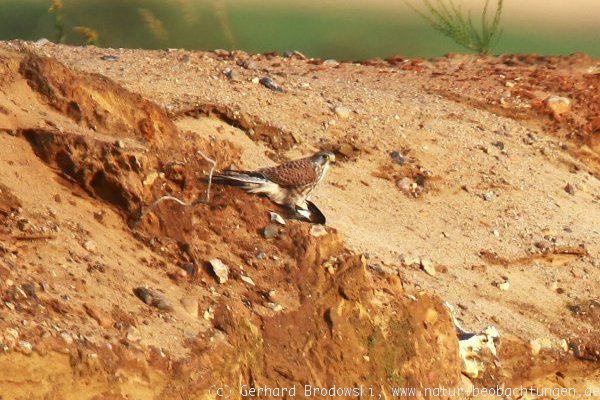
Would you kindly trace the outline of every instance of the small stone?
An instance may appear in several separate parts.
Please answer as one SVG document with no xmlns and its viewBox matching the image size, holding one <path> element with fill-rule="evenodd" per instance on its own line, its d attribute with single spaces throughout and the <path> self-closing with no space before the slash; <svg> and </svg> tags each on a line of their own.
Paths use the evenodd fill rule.
<svg viewBox="0 0 600 400">
<path fill-rule="evenodd" d="M 241 275 L 240 279 L 243 281 L 248 284 L 252 286 L 255 286 L 255 284 L 251 277 Z"/>
<path fill-rule="evenodd" d="M 240 62 L 239 65 L 245 69 L 250 70 L 257 70 L 258 68 L 258 66 L 256 62 L 251 60 L 244 60 Z"/>
<path fill-rule="evenodd" d="M 33 43 L 38 47 L 41 47 L 49 44 L 52 43 L 51 41 L 46 38 L 42 38 Z"/>
<path fill-rule="evenodd" d="M 564 188 L 565 192 L 566 192 L 571 195 L 573 195 L 575 194 L 575 190 L 573 186 L 569 182 Z"/>
<path fill-rule="evenodd" d="M 280 300 L 279 299 L 278 292 L 275 290 L 270 290 L 268 293 L 268 297 L 271 302 L 276 303 Z"/>
<path fill-rule="evenodd" d="M 542 349 L 551 349 L 552 347 L 552 340 L 548 338 L 544 337 L 540 338 L 537 338 L 530 341 L 530 346 L 532 355 L 538 355 Z"/>
<path fill-rule="evenodd" d="M 572 102 L 569 98 L 558 96 L 550 96 L 546 98 L 545 103 L 548 108 L 551 112 L 554 118 L 558 120 L 564 114 L 570 111 Z"/>
<path fill-rule="evenodd" d="M 214 319 L 214 311 L 210 306 L 209 308 L 205 310 L 203 314 L 203 318 L 208 321 Z"/>
<path fill-rule="evenodd" d="M 19 349 L 25 354 L 31 354 L 33 349 L 33 348 L 32 344 L 26 341 L 19 340 L 21 341 L 18 342 L 19 346 Z"/>
<path fill-rule="evenodd" d="M 327 235 L 328 233 L 324 225 L 313 225 L 310 230 L 309 232 L 311 236 L 316 237 L 321 237 Z"/>
<path fill-rule="evenodd" d="M 269 77 L 267 75 L 259 80 L 259 81 L 262 85 L 271 90 L 282 93 L 284 92 L 284 89 L 278 84 Z"/>
<path fill-rule="evenodd" d="M 482 196 L 485 201 L 492 201 L 494 197 L 493 191 L 492 193 L 491 191 L 483 194 L 483 196 Z"/>
<path fill-rule="evenodd" d="M 493 142 L 492 145 L 500 150 L 504 150 L 505 146 L 503 142 L 501 141 L 495 141 L 497 142 Z"/>
<path fill-rule="evenodd" d="M 94 242 L 90 240 L 87 241 L 83 243 L 83 248 L 88 251 L 91 252 L 95 252 L 96 250 L 96 246 Z"/>
<path fill-rule="evenodd" d="M 406 158 L 398 151 L 395 150 L 390 152 L 390 156 L 392 160 L 395 164 L 402 165 L 406 162 Z"/>
<path fill-rule="evenodd" d="M 64 331 L 60 333 L 60 336 L 63 341 L 68 344 L 72 344 L 73 343 L 73 339 L 71 335 L 68 332 Z"/>
<path fill-rule="evenodd" d="M 267 239 L 271 239 L 276 238 L 279 234 L 279 228 L 277 225 L 273 224 L 269 224 L 264 228 L 263 232 L 263 236 Z"/>
<path fill-rule="evenodd" d="M 34 298 L 34 299 L 37 298 L 37 294 L 35 291 L 35 283 L 27 283 L 23 285 L 23 290 L 27 295 L 28 296 Z"/>
<path fill-rule="evenodd" d="M 549 240 L 543 239 L 545 240 L 541 240 L 534 243 L 534 246 L 539 249 L 542 253 L 549 252 L 552 248 L 553 244 Z"/>
<path fill-rule="evenodd" d="M 19 221 L 17 223 L 18 228 L 22 231 L 26 231 L 31 225 L 31 223 L 26 219 L 19 219 Z"/>
<path fill-rule="evenodd" d="M 283 308 L 280 304 L 274 303 L 267 303 L 268 307 L 272 309 L 273 311 L 278 312 L 282 311 L 283 309 Z"/>
<path fill-rule="evenodd" d="M 193 298 L 186 298 L 181 298 L 180 302 L 185 311 L 189 314 L 195 317 L 197 317 L 198 316 L 199 304 L 197 299 Z"/>
<path fill-rule="evenodd" d="M 151 186 L 159 176 L 159 173 L 155 171 L 154 171 L 149 174 L 146 177 L 143 182 L 144 186 Z"/>
<path fill-rule="evenodd" d="M 143 287 L 138 287 L 133 290 L 135 295 L 139 298 L 146 304 L 165 311 L 172 311 L 172 306 L 169 300 L 162 294 L 158 292 L 147 289 Z"/>
<path fill-rule="evenodd" d="M 106 61 L 117 61 L 119 58 L 117 56 L 111 55 L 104 55 L 100 57 L 101 60 Z"/>
<path fill-rule="evenodd" d="M 498 285 L 498 288 L 503 291 L 508 291 L 510 287 L 510 283 L 508 281 L 504 281 Z"/>
<path fill-rule="evenodd" d="M 436 270 L 433 264 L 430 260 L 421 258 L 423 259 L 420 260 L 420 265 L 423 271 L 430 275 L 431 276 L 435 276 L 436 274 Z"/>
<path fill-rule="evenodd" d="M 340 64 L 337 60 L 333 59 L 328 59 L 324 61 L 323 61 L 322 65 L 324 66 L 331 67 L 336 67 L 340 65 Z"/>
<path fill-rule="evenodd" d="M 142 338 L 142 337 L 139 331 L 134 327 L 130 327 L 127 332 L 126 335 L 126 339 L 131 342 L 139 342 Z"/>
<path fill-rule="evenodd" d="M 251 82 L 254 84 L 258 84 L 260 81 L 261 80 L 257 77 L 253 77 L 255 78 L 252 78 Z"/>
<path fill-rule="evenodd" d="M 270 212 L 270 220 L 273 222 L 280 223 L 278 224 L 284 225 L 286 224 L 285 220 L 278 214 L 274 212 Z"/>
<path fill-rule="evenodd" d="M 229 269 L 220 259 L 216 258 L 209 260 L 209 262 L 213 270 L 213 271 L 217 278 L 219 283 L 223 284 L 227 282 L 229 277 Z"/>
<path fill-rule="evenodd" d="M 343 106 L 338 106 L 334 108 L 334 111 L 337 116 L 343 119 L 347 119 L 349 118 L 351 114 L 351 110 L 347 107 Z"/>
<path fill-rule="evenodd" d="M 396 186 L 404 193 L 407 194 L 411 194 L 412 181 L 411 179 L 407 177 L 403 177 L 396 182 Z"/>
<path fill-rule="evenodd" d="M 232 69 L 231 68 L 227 68 L 222 71 L 222 72 L 229 80 L 233 80 L 234 78 L 234 73 Z"/>
<path fill-rule="evenodd" d="M 14 346 L 16 343 L 20 335 L 18 330 L 13 328 L 7 328 L 4 333 L 4 338 L 6 342 L 7 340 L 7 344 Z"/>
</svg>

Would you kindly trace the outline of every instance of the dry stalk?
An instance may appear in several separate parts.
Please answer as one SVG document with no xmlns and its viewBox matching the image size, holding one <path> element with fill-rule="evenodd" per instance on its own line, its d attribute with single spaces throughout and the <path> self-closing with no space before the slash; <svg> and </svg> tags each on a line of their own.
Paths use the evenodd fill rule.
<svg viewBox="0 0 600 400">
<path fill-rule="evenodd" d="M 199 204 L 208 204 L 210 201 L 210 193 L 212 182 L 213 174 L 216 166 L 216 162 L 203 153 L 202 151 L 198 150 L 197 153 L 199 155 L 206 161 L 211 164 L 211 168 L 208 175 L 208 182 L 206 191 L 206 195 L 204 199 L 197 199 L 189 202 L 185 202 L 178 198 L 170 195 L 166 195 L 159 198 L 154 201 L 150 206 L 143 210 L 137 222 L 139 223 L 142 219 L 158 205 L 165 201 L 174 201 L 182 206 L 187 207 L 193 206 Z"/>
</svg>

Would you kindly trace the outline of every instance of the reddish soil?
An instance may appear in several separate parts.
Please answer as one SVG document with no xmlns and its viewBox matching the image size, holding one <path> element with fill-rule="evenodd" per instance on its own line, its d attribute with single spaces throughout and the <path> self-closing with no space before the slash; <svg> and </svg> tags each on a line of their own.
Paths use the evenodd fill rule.
<svg viewBox="0 0 600 400">
<path fill-rule="evenodd" d="M 302 57 L 214 52 L 112 50 L 11 42 L 0 45 L 0 333 L 1 357 L 0 398 L 214 398 L 211 385 L 237 389 L 241 387 L 364 386 L 389 396 L 392 387 L 463 386 L 454 330 L 440 299 L 456 304 L 460 321 L 473 331 L 494 323 L 501 333 L 500 363 L 492 364 L 474 386 L 530 384 L 547 387 L 598 387 L 598 319 L 600 232 L 600 134 L 598 130 L 600 62 L 579 55 L 568 58 L 515 57 L 483 58 L 452 56 L 432 61 L 395 59 L 336 65 Z M 228 166 L 254 168 L 307 154 L 318 149 L 333 149 L 341 158 L 313 199 L 328 217 L 327 235 L 314 238 L 307 223 L 288 220 L 273 240 L 261 235 L 277 205 L 231 188 L 213 187 L 211 202 L 187 208 L 165 202 L 139 221 L 142 210 L 160 196 L 170 194 L 186 200 L 203 198 L 209 165 L 198 152 L 215 159 L 219 170 Z M 573 106 L 560 115 L 546 105 L 548 96 L 567 96 Z M 229 281 L 220 284 L 209 264 L 216 257 L 229 267 Z M 267 75 L 283 85 L 283 94 L 251 81 Z M 533 356 L 528 342 L 542 338 L 551 344 Z M 438 273 L 426 275 L 417 264 L 430 259 Z M 334 110 L 341 105 L 349 110 L 349 116 Z"/>
</svg>

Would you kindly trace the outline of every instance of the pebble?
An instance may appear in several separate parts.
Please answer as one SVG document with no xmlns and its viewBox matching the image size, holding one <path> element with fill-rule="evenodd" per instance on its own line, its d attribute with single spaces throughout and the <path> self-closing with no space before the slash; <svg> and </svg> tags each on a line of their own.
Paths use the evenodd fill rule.
<svg viewBox="0 0 600 400">
<path fill-rule="evenodd" d="M 199 304 L 197 299 L 193 298 L 189 298 L 185 297 L 180 300 L 180 302 L 185 311 L 189 314 L 195 317 L 197 317 L 198 316 Z"/>
<path fill-rule="evenodd" d="M 552 113 L 555 118 L 559 118 L 561 115 L 566 113 L 570 111 L 572 102 L 570 98 L 558 96 L 550 96 L 546 98 L 545 103 Z"/>
<path fill-rule="evenodd" d="M 314 237 L 321 237 L 327 235 L 328 233 L 324 225 L 313 225 L 310 230 L 310 235 Z"/>
<path fill-rule="evenodd" d="M 344 106 L 338 106 L 334 108 L 334 111 L 337 116 L 343 119 L 347 119 L 350 117 L 351 111 L 350 109 Z"/>
<path fill-rule="evenodd" d="M 240 279 L 246 283 L 252 286 L 256 286 L 255 285 L 254 281 L 250 277 L 242 275 Z"/>
<path fill-rule="evenodd" d="M 91 252 L 95 252 L 96 250 L 96 246 L 94 242 L 90 240 L 87 241 L 83 243 L 83 248 L 88 251 Z"/>
<path fill-rule="evenodd" d="M 571 195 L 573 195 L 575 194 L 575 190 L 573 186 L 569 182 L 564 188 L 565 192 L 566 192 Z"/>
<path fill-rule="evenodd" d="M 205 310 L 203 314 L 203 318 L 208 321 L 214 319 L 214 311 L 210 306 L 209 308 Z"/>
<path fill-rule="evenodd" d="M 324 61 L 323 61 L 322 65 L 325 66 L 332 67 L 336 67 L 340 65 L 340 64 L 337 60 L 333 59 L 328 59 Z"/>
<path fill-rule="evenodd" d="M 497 142 L 493 142 L 492 145 L 500 150 L 504 150 L 505 146 L 503 142 L 501 141 L 495 141 Z"/>
<path fill-rule="evenodd" d="M 510 287 L 510 283 L 507 281 L 500 283 L 498 286 L 500 290 L 504 291 L 508 291 Z"/>
<path fill-rule="evenodd" d="M 407 194 L 411 194 L 411 184 L 413 183 L 411 179 L 407 177 L 402 177 L 404 178 L 400 179 L 396 182 L 396 186 L 404 193 Z"/>
<path fill-rule="evenodd" d="M 138 330 L 134 327 L 130 327 L 127 332 L 126 335 L 126 339 L 131 342 L 139 342 L 142 338 L 142 337 Z"/>
<path fill-rule="evenodd" d="M 273 311 L 278 312 L 282 311 L 283 309 L 283 308 L 280 304 L 274 303 L 267 303 L 268 307 L 272 309 Z"/>
<path fill-rule="evenodd" d="M 406 158 L 398 151 L 395 150 L 390 152 L 390 156 L 392 160 L 395 164 L 402 165 L 406 162 Z"/>
<path fill-rule="evenodd" d="M 543 338 L 538 338 L 530 340 L 530 346 L 532 355 L 538 355 L 542 349 L 551 349 L 552 347 L 552 341 L 551 339 L 546 337 L 541 337 Z"/>
<path fill-rule="evenodd" d="M 5 344 L 9 344 L 13 346 L 17 341 L 19 337 L 19 333 L 17 329 L 11 328 L 7 328 L 4 333 L 4 337 L 7 342 L 9 342 Z"/>
<path fill-rule="evenodd" d="M 546 252 L 550 251 L 553 245 L 551 244 L 553 243 L 548 240 L 544 240 L 541 240 L 534 243 L 535 247 L 539 249 L 542 252 Z"/>
<path fill-rule="evenodd" d="M 119 58 L 117 56 L 111 55 L 104 55 L 100 57 L 101 60 L 106 61 L 118 61 Z"/>
<path fill-rule="evenodd" d="M 270 220 L 273 222 L 280 223 L 278 224 L 284 225 L 286 224 L 285 220 L 278 214 L 274 212 L 270 212 Z"/>
<path fill-rule="evenodd" d="M 282 93 L 284 92 L 284 89 L 278 84 L 269 77 L 267 76 L 262 78 L 259 81 L 262 85 L 271 90 Z"/>
<path fill-rule="evenodd" d="M 258 68 L 258 66 L 256 62 L 251 60 L 245 60 L 238 64 L 242 67 L 248 70 L 257 70 Z"/>
<path fill-rule="evenodd" d="M 172 311 L 172 306 L 169 300 L 162 294 L 143 287 L 138 287 L 133 290 L 135 295 L 139 298 L 146 304 L 154 307 L 161 310 L 168 311 Z"/>
<path fill-rule="evenodd" d="M 263 232 L 263 236 L 267 239 L 271 239 L 276 238 L 279 234 L 279 228 L 277 225 L 273 224 L 269 224 L 264 228 Z"/>
<path fill-rule="evenodd" d="M 33 348 L 32 344 L 26 341 L 21 341 L 23 340 L 19 341 L 19 347 L 21 351 L 25 354 L 31 354 L 33 349 Z"/>
<path fill-rule="evenodd" d="M 421 258 L 423 259 L 420 260 L 420 265 L 423 271 L 430 275 L 431 276 L 435 276 L 436 274 L 436 270 L 433 264 L 430 260 Z"/>
<path fill-rule="evenodd" d="M 229 80 L 233 80 L 234 78 L 234 73 L 232 69 L 231 68 L 227 68 L 222 71 L 222 72 Z"/>
<path fill-rule="evenodd" d="M 143 185 L 146 186 L 151 186 L 159 176 L 159 173 L 155 171 L 154 171 L 150 173 L 149 173 L 143 181 Z"/>
<path fill-rule="evenodd" d="M 209 261 L 213 270 L 213 271 L 217 278 L 219 283 L 223 284 L 227 282 L 229 278 L 229 268 L 219 259 L 218 258 L 214 258 Z"/>
<path fill-rule="evenodd" d="M 72 344 L 73 343 L 73 339 L 71 335 L 68 332 L 64 331 L 60 333 L 60 336 L 63 341 L 68 344 Z"/>
<path fill-rule="evenodd" d="M 483 196 L 482 196 L 485 201 L 492 201 L 494 197 L 493 191 L 492 193 L 491 191 L 483 194 Z"/>
</svg>

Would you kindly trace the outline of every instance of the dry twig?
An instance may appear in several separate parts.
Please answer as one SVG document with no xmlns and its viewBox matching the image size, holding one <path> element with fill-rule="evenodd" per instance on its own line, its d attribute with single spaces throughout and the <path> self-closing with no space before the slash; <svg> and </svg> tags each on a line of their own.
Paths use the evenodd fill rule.
<svg viewBox="0 0 600 400">
<path fill-rule="evenodd" d="M 165 201 L 173 201 L 185 207 L 193 206 L 199 204 L 208 204 L 210 201 L 210 193 L 212 182 L 213 174 L 216 166 L 216 162 L 203 153 L 202 151 L 198 150 L 197 153 L 199 155 L 206 161 L 211 164 L 211 168 L 209 172 L 208 179 L 208 183 L 206 191 L 206 195 L 205 199 L 197 199 L 189 202 L 185 202 L 176 197 L 170 195 L 166 195 L 161 197 L 157 199 L 148 207 L 143 211 L 139 217 L 138 222 L 142 220 L 144 216 L 145 216 L 154 209 L 158 205 Z"/>
</svg>

